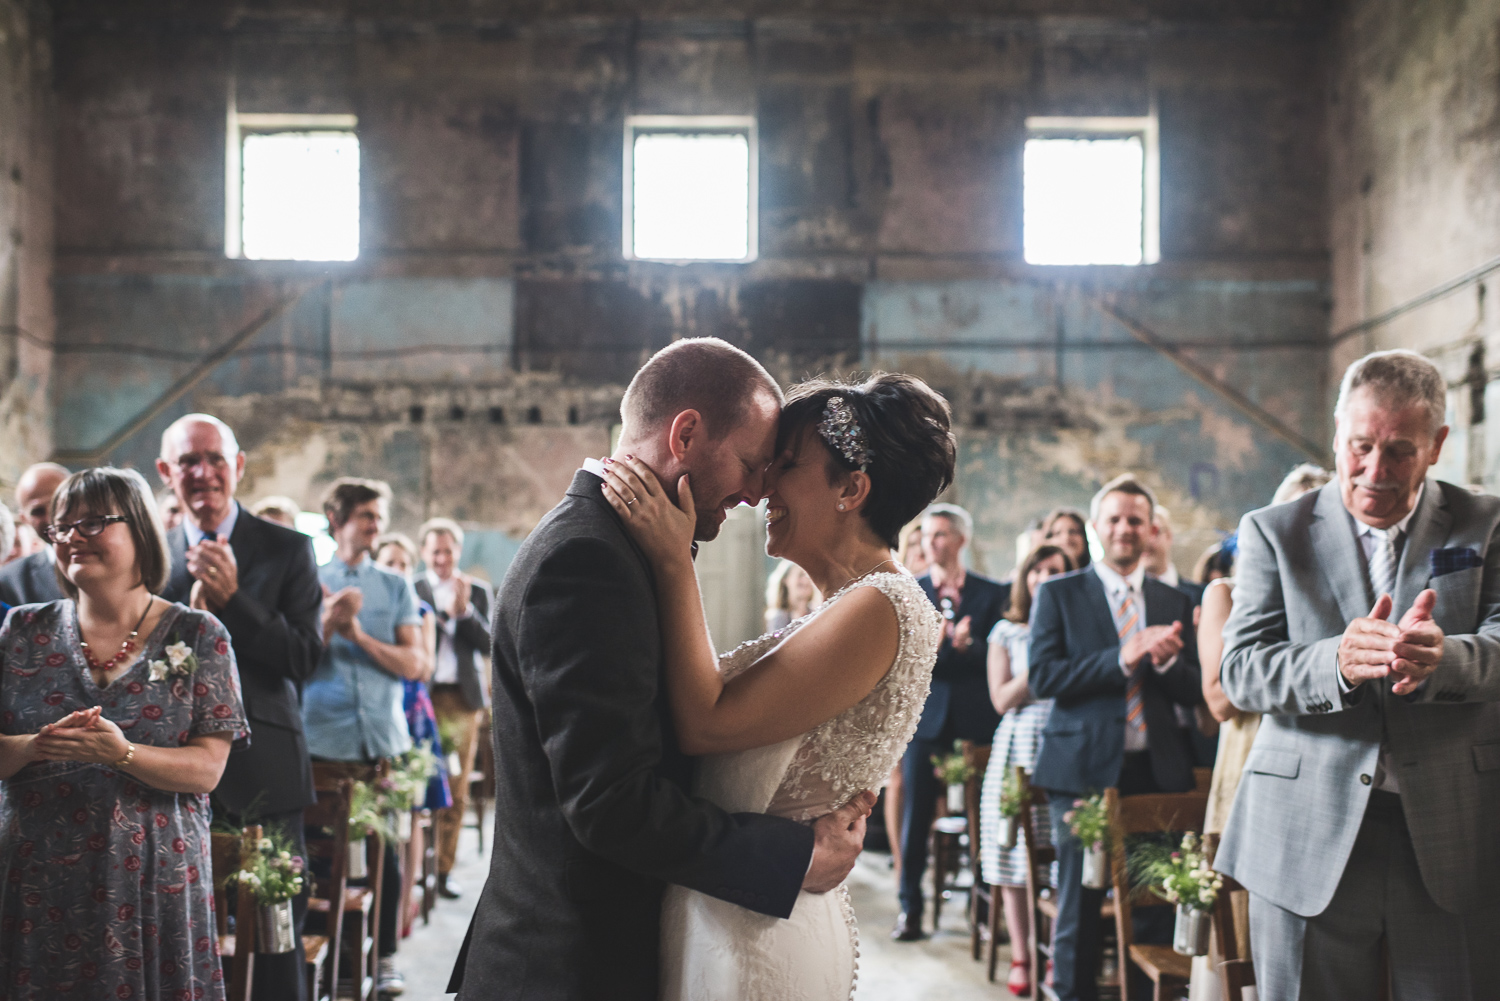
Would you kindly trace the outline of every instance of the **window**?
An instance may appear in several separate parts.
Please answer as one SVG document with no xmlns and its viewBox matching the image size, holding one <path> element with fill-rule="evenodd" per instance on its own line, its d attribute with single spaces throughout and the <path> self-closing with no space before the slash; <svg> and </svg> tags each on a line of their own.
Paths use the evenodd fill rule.
<svg viewBox="0 0 1500 1001">
<path fill-rule="evenodd" d="M 286 115 L 242 114 L 230 109 L 226 157 L 226 254 L 230 257 L 269 260 L 345 261 L 357 259 L 359 248 L 359 144 L 353 115 Z"/>
<path fill-rule="evenodd" d="M 756 131 L 754 118 L 731 116 L 701 117 L 635 116 L 625 119 L 623 245 L 626 258 L 666 261 L 750 261 L 756 257 L 757 182 L 756 177 Z"/>
<path fill-rule="evenodd" d="M 1026 263 L 1044 265 L 1135 265 L 1156 263 L 1159 259 L 1159 157 L 1155 116 L 1136 118 L 1029 118 L 1024 157 L 1024 252 Z"/>
</svg>

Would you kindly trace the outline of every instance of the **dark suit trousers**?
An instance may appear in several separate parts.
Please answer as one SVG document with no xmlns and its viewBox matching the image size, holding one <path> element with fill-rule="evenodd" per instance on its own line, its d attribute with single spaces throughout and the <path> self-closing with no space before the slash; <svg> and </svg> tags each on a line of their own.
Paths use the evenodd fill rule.
<svg viewBox="0 0 1500 1001">
<path fill-rule="evenodd" d="M 920 918 L 924 911 L 922 883 L 927 863 L 929 834 L 934 818 L 938 796 L 942 793 L 942 786 L 934 771 L 932 757 L 951 753 L 954 739 L 947 726 L 935 740 L 913 738 L 902 759 L 904 798 L 901 838 L 902 861 L 899 897 L 901 909 L 915 918 Z"/>
<path fill-rule="evenodd" d="M 1084 851 L 1063 818 L 1079 797 L 1077 793 L 1048 790 L 1053 842 L 1057 849 L 1058 860 L 1057 915 L 1053 936 L 1054 989 L 1060 1001 L 1095 1001 L 1102 946 L 1102 923 L 1100 912 L 1107 891 L 1084 888 L 1081 883 Z M 1148 752 L 1126 753 L 1117 788 L 1122 796 L 1160 792 L 1152 773 Z M 1156 938 L 1155 929 L 1138 926 L 1134 930 L 1139 940 L 1150 941 Z M 1155 914 L 1142 914 L 1143 922 L 1154 923 Z"/>
<path fill-rule="evenodd" d="M 252 990 L 252 1001 L 306 1001 L 305 958 L 301 938 L 304 928 L 310 892 L 310 880 L 304 880 L 304 890 L 293 901 L 295 950 L 285 954 L 259 954 L 255 956 Z M 262 815 L 250 819 L 248 823 L 259 824 L 265 829 L 280 828 L 292 843 L 292 854 L 307 858 L 302 810 Z M 216 810 L 214 816 L 223 818 L 237 828 L 246 824 L 241 816 Z"/>
</svg>

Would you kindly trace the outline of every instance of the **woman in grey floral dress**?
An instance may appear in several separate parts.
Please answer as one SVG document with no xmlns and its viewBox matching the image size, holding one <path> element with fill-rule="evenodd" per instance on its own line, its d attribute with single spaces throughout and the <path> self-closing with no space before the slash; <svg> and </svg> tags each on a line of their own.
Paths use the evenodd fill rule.
<svg viewBox="0 0 1500 1001">
<path fill-rule="evenodd" d="M 75 473 L 57 490 L 49 529 L 68 600 L 16 607 L 0 628 L 0 990 L 11 999 L 218 999 L 224 996 L 212 908 L 208 794 L 218 782 L 233 741 L 247 732 L 227 632 L 212 615 L 155 597 L 167 578 L 168 558 L 164 533 L 148 488 L 137 472 L 105 468 Z"/>
</svg>

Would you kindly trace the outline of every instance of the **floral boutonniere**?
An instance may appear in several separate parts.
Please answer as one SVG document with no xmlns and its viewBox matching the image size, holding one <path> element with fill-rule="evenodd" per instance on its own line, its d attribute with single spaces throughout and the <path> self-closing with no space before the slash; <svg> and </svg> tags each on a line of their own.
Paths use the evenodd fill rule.
<svg viewBox="0 0 1500 1001">
<path fill-rule="evenodd" d="M 179 639 L 165 647 L 166 660 L 158 659 L 150 662 L 150 681 L 161 681 L 173 676 L 185 677 L 193 674 L 199 666 L 197 658 L 190 647 Z"/>
</svg>

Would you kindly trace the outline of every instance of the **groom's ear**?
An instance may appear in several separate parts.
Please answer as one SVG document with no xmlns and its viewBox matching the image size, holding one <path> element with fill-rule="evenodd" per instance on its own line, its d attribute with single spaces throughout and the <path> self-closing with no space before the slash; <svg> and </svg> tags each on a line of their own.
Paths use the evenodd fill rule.
<svg viewBox="0 0 1500 1001">
<path fill-rule="evenodd" d="M 668 450 L 673 460 L 679 463 L 685 462 L 690 451 L 695 445 L 701 448 L 704 431 L 702 418 L 698 411 L 689 409 L 681 412 L 671 421 L 668 432 Z"/>
</svg>

